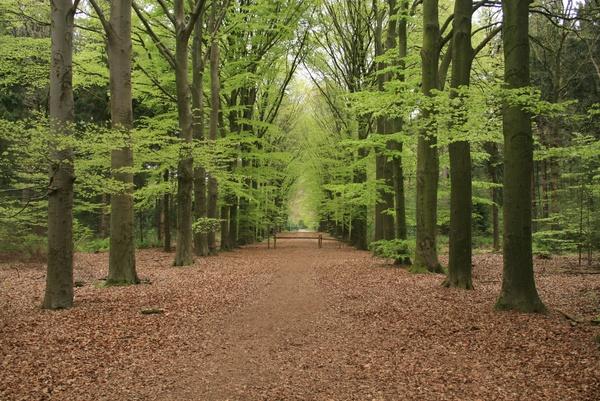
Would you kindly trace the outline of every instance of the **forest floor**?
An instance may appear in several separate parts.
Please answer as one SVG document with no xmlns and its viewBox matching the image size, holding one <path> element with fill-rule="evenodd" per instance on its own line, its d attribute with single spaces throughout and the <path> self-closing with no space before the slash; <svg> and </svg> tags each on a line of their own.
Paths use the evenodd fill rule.
<svg viewBox="0 0 600 401">
<path fill-rule="evenodd" d="M 155 250 L 138 251 L 138 274 L 150 283 L 127 287 L 99 288 L 97 281 L 107 274 L 107 254 L 76 254 L 76 306 L 69 310 L 53 312 L 39 309 L 45 281 L 44 264 L 0 264 L 0 400 L 449 400 L 600 400 L 600 328 L 589 322 L 600 314 L 600 275 L 576 270 L 574 259 L 535 260 L 539 293 L 550 310 L 546 316 L 494 311 L 493 306 L 500 289 L 501 255 L 480 253 L 474 257 L 474 292 L 441 288 L 441 275 L 414 275 L 363 252 L 325 241 L 323 249 L 317 249 L 316 241 L 282 240 L 275 251 L 262 244 L 198 260 L 193 267 L 171 268 L 172 255 Z M 154 308 L 163 313 L 142 315 L 145 308 Z"/>
</svg>

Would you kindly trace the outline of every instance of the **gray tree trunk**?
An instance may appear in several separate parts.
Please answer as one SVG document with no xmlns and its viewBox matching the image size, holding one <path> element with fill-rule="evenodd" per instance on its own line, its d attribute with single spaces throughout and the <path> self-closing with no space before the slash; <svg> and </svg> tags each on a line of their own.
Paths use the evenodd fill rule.
<svg viewBox="0 0 600 401">
<path fill-rule="evenodd" d="M 217 37 L 216 16 L 218 5 L 215 0 L 211 8 L 210 24 L 211 30 L 210 53 L 211 110 L 210 114 L 209 131 L 209 140 L 216 141 L 218 134 L 219 115 L 220 99 L 219 57 L 219 46 Z M 216 178 L 211 174 L 209 174 L 208 187 L 208 217 L 215 219 L 218 217 L 217 203 L 218 197 L 218 186 Z M 208 245 L 210 254 L 217 254 L 216 235 L 214 231 L 209 233 L 208 238 Z"/>
<path fill-rule="evenodd" d="M 404 175 L 402 158 L 401 154 L 403 145 L 401 141 L 393 141 L 391 145 L 393 150 L 397 153 L 392 160 L 395 211 L 396 221 L 396 238 L 407 240 L 406 213 L 404 183 Z M 400 0 L 400 16 L 397 24 L 398 36 L 398 49 L 401 69 L 405 69 L 405 58 L 408 53 L 408 37 L 407 32 L 408 4 L 408 0 Z M 398 120 L 398 124 L 395 128 L 399 133 L 402 129 L 402 121 Z M 405 81 L 405 73 L 402 71 L 399 77 L 400 80 Z M 390 8 L 393 8 L 392 3 L 396 0 L 389 0 Z M 405 260 L 410 265 L 410 259 Z"/>
<path fill-rule="evenodd" d="M 504 151 L 504 199 L 503 203 L 504 221 L 503 246 L 504 256 L 501 294 L 495 307 L 502 310 L 515 310 L 523 312 L 544 312 L 545 308 L 538 295 L 534 278 L 532 256 L 532 230 L 531 181 L 533 165 L 533 144 L 530 115 L 518 105 L 505 104 L 503 115 Z M 529 38 L 528 34 L 529 0 L 506 0 L 502 2 L 503 16 L 503 38 L 505 65 L 505 84 L 508 89 L 527 87 L 529 83 Z"/>
<path fill-rule="evenodd" d="M 111 166 L 113 173 L 113 178 L 123 184 L 124 190 L 111 196 L 110 241 L 108 284 L 134 284 L 140 282 L 136 273 L 135 256 L 133 189 L 133 173 L 129 171 L 118 171 L 122 169 L 131 169 L 133 165 L 133 153 L 131 147 L 130 131 L 133 125 L 131 70 L 132 58 L 131 21 L 131 0 L 111 1 L 110 16 L 107 32 L 110 85 L 111 124 L 113 129 L 121 132 L 123 142 L 121 148 L 111 151 Z"/>
<path fill-rule="evenodd" d="M 419 133 L 417 149 L 416 239 L 416 246 L 414 271 L 444 272 L 438 260 L 436 245 L 437 211 L 437 195 L 439 168 L 438 152 L 436 146 L 437 142 L 435 125 L 427 121 L 427 126 Z M 425 96 L 431 96 L 431 91 L 438 88 L 438 69 L 440 46 L 440 32 L 438 16 L 438 0 L 423 0 L 423 43 L 421 51 L 422 69 L 422 90 Z M 430 117 L 432 110 L 425 106 L 422 111 L 422 117 L 426 122 Z"/>
<path fill-rule="evenodd" d="M 187 266 L 193 264 L 193 236 L 192 225 L 193 215 L 192 211 L 193 199 L 193 188 L 194 176 L 191 146 L 193 142 L 192 115 L 190 99 L 190 91 L 188 75 L 188 50 L 189 32 L 185 31 L 186 21 L 184 0 L 174 0 L 176 40 L 176 52 L 175 56 L 176 64 L 176 82 L 177 102 L 180 137 L 183 143 L 191 147 L 183 150 L 178 167 L 177 212 L 177 242 L 174 266 Z"/>
<path fill-rule="evenodd" d="M 450 210 L 450 231 L 448 276 L 444 282 L 444 286 L 456 288 L 472 289 L 472 226 L 471 221 L 472 201 L 470 144 L 466 141 L 456 141 L 449 144 L 451 189 Z M 453 25 L 452 58 L 451 97 L 455 99 L 458 95 L 456 89 L 470 84 L 470 74 L 473 55 L 471 38 L 472 0 L 455 0 Z M 461 125 L 466 122 L 462 120 L 452 122 L 456 125 Z"/>
<path fill-rule="evenodd" d="M 194 120 L 193 129 L 193 135 L 195 140 L 204 140 L 204 111 L 203 86 L 204 66 L 202 48 L 202 18 L 199 17 L 196 23 L 194 31 L 192 54 L 192 103 Z M 203 166 L 197 164 L 194 169 L 194 218 L 198 219 L 207 217 L 206 171 Z M 206 233 L 194 233 L 194 247 L 196 256 L 209 256 L 208 241 L 208 237 Z"/>
<path fill-rule="evenodd" d="M 48 309 L 59 309 L 68 308 L 73 305 L 73 240 L 72 236 L 73 192 L 74 172 L 72 151 L 55 145 L 51 151 L 52 161 L 49 172 L 48 205 L 48 261 L 45 293 L 42 307 Z M 72 49 L 74 6 L 71 0 L 51 0 L 51 61 L 49 111 L 52 128 L 59 141 L 62 136 L 69 135 L 70 125 L 74 118 L 74 106 L 72 84 Z"/>
</svg>

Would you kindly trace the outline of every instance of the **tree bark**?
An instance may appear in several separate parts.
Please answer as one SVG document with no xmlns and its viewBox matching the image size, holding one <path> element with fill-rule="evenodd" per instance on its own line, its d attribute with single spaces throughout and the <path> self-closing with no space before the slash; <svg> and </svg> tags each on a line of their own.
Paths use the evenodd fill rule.
<svg viewBox="0 0 600 401">
<path fill-rule="evenodd" d="M 392 160 L 392 164 L 395 200 L 394 198 L 396 221 L 396 238 L 406 240 L 407 238 L 406 216 L 403 163 L 401 154 L 403 146 L 402 142 L 398 141 L 393 141 L 391 145 L 396 154 Z M 398 21 L 398 43 L 399 61 L 402 71 L 399 77 L 401 81 L 405 81 L 404 67 L 405 69 L 405 59 L 408 53 L 407 17 L 408 9 L 408 0 L 400 0 L 400 10 L 401 16 Z M 396 128 L 398 132 L 402 131 L 402 122 L 400 119 Z"/>
<path fill-rule="evenodd" d="M 59 309 L 70 308 L 73 304 L 73 236 L 72 232 L 73 210 L 73 183 L 75 179 L 73 165 L 73 154 L 71 149 L 64 149 L 60 146 L 52 145 L 51 155 L 52 159 L 49 171 L 48 206 L 48 261 L 45 293 L 42 307 L 48 309 Z M 75 8 L 71 0 L 51 0 L 51 61 L 49 111 L 52 129 L 59 142 L 62 137 L 70 133 L 69 124 L 74 120 L 74 105 L 72 83 L 72 54 L 73 24 Z"/>
<path fill-rule="evenodd" d="M 376 158 L 376 179 L 383 181 L 384 187 L 379 190 L 378 199 L 376 204 L 375 229 L 375 240 L 389 240 L 394 239 L 395 235 L 394 222 L 394 217 L 389 211 L 394 209 L 394 194 L 392 191 L 394 187 L 393 176 L 392 161 L 388 159 L 387 152 L 392 149 L 390 140 L 386 140 L 385 148 L 377 151 Z M 383 29 L 382 25 L 383 15 L 378 20 L 377 27 L 375 31 L 375 49 L 377 55 L 383 54 L 386 50 L 391 50 L 396 47 L 397 23 L 395 17 L 397 13 L 396 0 L 388 0 L 389 12 L 389 19 L 388 28 L 386 36 L 385 48 L 383 42 Z M 379 134 L 392 134 L 396 132 L 397 125 L 395 119 L 386 117 L 380 117 L 377 122 L 377 130 Z M 378 90 L 384 92 L 384 84 L 392 78 L 391 74 L 380 74 L 378 76 Z M 379 63 L 378 69 L 381 70 L 386 67 L 386 63 Z"/>
<path fill-rule="evenodd" d="M 472 278 L 472 216 L 471 158 L 469 141 L 452 141 L 449 146 L 451 189 L 450 204 L 450 227 L 448 275 L 443 284 L 448 287 L 468 289 L 473 289 Z M 452 54 L 451 98 L 461 97 L 455 90 L 470 85 L 470 74 L 473 55 L 471 38 L 472 0 L 455 0 L 453 25 Z M 453 121 L 452 125 L 462 125 L 466 122 L 462 118 L 457 121 Z"/>
<path fill-rule="evenodd" d="M 204 67 L 202 47 L 203 22 L 201 16 L 196 23 L 194 31 L 192 54 L 192 102 L 194 123 L 193 124 L 193 137 L 197 140 L 204 140 L 204 114 L 203 85 Z M 194 216 L 196 220 L 207 217 L 206 171 L 204 167 L 196 164 L 194 171 Z M 208 237 L 206 233 L 194 233 L 194 248 L 196 256 L 209 256 L 208 241 Z"/>
<path fill-rule="evenodd" d="M 188 76 L 188 47 L 189 35 L 185 28 L 186 20 L 183 0 L 174 0 L 176 44 L 175 58 L 176 62 L 176 84 L 178 116 L 181 142 L 184 146 L 178 168 L 177 211 L 177 242 L 174 266 L 187 266 L 193 264 L 193 236 L 192 225 L 193 215 L 192 211 L 193 199 L 193 187 L 194 175 L 191 148 L 193 142 L 192 115 L 190 100 L 190 90 Z"/>
<path fill-rule="evenodd" d="M 219 46 L 217 37 L 216 16 L 217 9 L 219 6 L 216 0 L 211 7 L 210 24 L 211 29 L 210 50 L 210 71 L 211 93 L 211 104 L 209 128 L 209 140 L 216 141 L 218 134 L 219 111 L 220 101 L 219 56 Z M 216 219 L 217 217 L 218 184 L 216 179 L 213 175 L 209 173 L 208 188 L 208 206 L 207 213 L 209 218 Z M 210 254 L 217 254 L 216 233 L 213 231 L 208 234 L 208 245 Z"/>
<path fill-rule="evenodd" d="M 437 141 L 435 124 L 428 121 L 432 112 L 431 107 L 427 106 L 422 109 L 422 117 L 426 124 L 419 134 L 418 138 L 417 153 L 416 237 L 416 248 L 414 270 L 419 271 L 423 270 L 440 273 L 444 272 L 438 260 L 436 245 L 437 211 L 437 195 L 439 168 L 438 152 L 436 147 Z M 440 39 L 440 32 L 438 16 L 438 0 L 423 0 L 423 43 L 421 51 L 422 69 L 422 91 L 425 96 L 431 96 L 431 91 L 438 88 L 438 71 Z"/>
<path fill-rule="evenodd" d="M 133 198 L 133 173 L 125 170 L 133 168 L 133 154 L 131 146 L 131 130 L 133 123 L 131 72 L 132 56 L 131 22 L 131 0 L 111 1 L 109 22 L 107 32 L 110 85 L 111 125 L 114 130 L 118 130 L 122 136 L 121 148 L 111 151 L 111 167 L 114 179 L 123 185 L 123 190 L 111 195 L 110 236 L 109 269 L 107 284 L 135 284 L 139 282 L 136 270 L 135 259 L 134 215 Z"/>
<path fill-rule="evenodd" d="M 163 239 L 164 243 L 163 248 L 165 252 L 171 252 L 171 209 L 170 211 L 171 196 L 170 192 L 166 192 L 163 196 L 163 214 L 164 218 L 163 225 L 164 232 Z M 167 169 L 164 173 L 164 181 L 167 182 L 169 181 L 169 170 Z"/>
<path fill-rule="evenodd" d="M 504 238 L 503 245 L 504 255 L 502 289 L 495 307 L 502 310 L 515 310 L 523 312 L 544 312 L 545 308 L 538 295 L 533 272 L 532 252 L 531 179 L 533 164 L 533 144 L 531 128 L 530 115 L 518 105 L 508 103 L 504 105 L 503 116 L 504 156 Z M 505 64 L 505 84 L 508 89 L 527 87 L 529 83 L 529 45 L 528 26 L 529 0 L 506 0 L 502 2 L 503 16 L 503 37 Z"/>
</svg>

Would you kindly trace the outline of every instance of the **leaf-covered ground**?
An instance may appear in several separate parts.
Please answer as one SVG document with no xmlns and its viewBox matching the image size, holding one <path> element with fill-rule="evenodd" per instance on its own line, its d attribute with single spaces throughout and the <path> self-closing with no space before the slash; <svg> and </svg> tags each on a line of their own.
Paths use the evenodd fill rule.
<svg viewBox="0 0 600 401">
<path fill-rule="evenodd" d="M 138 274 L 151 282 L 133 287 L 98 288 L 97 282 L 107 274 L 107 254 L 77 254 L 75 278 L 83 286 L 76 288 L 76 308 L 51 313 L 40 309 L 45 277 L 43 264 L 0 264 L 0 400 L 542 400 L 600 400 L 600 349 L 595 339 L 600 329 L 588 323 L 600 313 L 600 274 L 578 274 L 571 259 L 535 260 L 539 292 L 551 312 L 543 317 L 493 311 L 500 284 L 501 256 L 488 253 L 474 256 L 475 291 L 442 289 L 440 275 L 413 275 L 361 252 L 327 242 L 320 251 L 312 241 L 279 241 L 277 251 L 261 245 L 196 261 L 193 267 L 175 268 L 170 265 L 173 255 L 151 249 L 138 252 Z M 142 314 L 149 308 L 163 313 Z"/>
</svg>

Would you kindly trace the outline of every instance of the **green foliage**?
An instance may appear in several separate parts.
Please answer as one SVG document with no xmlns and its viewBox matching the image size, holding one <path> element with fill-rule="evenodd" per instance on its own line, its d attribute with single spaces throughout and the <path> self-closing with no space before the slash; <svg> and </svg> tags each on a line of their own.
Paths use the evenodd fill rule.
<svg viewBox="0 0 600 401">
<path fill-rule="evenodd" d="M 200 218 L 195 221 L 192 225 L 193 231 L 196 233 L 204 233 L 204 234 L 212 232 L 216 232 L 220 229 L 220 225 L 222 221 L 221 219 L 209 218 Z"/>
<path fill-rule="evenodd" d="M 404 264 L 409 260 L 413 252 L 412 248 L 413 242 L 406 240 L 395 239 L 393 240 L 382 240 L 371 242 L 369 248 L 373 253 L 374 256 L 395 260 L 394 263 L 399 265 Z"/>
</svg>

